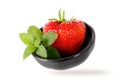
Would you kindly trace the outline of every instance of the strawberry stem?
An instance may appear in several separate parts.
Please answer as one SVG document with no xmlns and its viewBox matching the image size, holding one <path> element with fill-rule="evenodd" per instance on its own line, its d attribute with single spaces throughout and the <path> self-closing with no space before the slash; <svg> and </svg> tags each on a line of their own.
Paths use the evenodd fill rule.
<svg viewBox="0 0 120 80">
<path fill-rule="evenodd" d="M 65 19 L 65 11 L 61 11 L 61 8 L 58 13 L 58 15 L 59 19 L 53 18 L 48 19 L 50 20 L 54 20 L 62 23 L 62 22 L 66 22 L 69 20 Z M 74 18 L 73 16 L 69 21 L 74 20 L 76 19 Z"/>
<path fill-rule="evenodd" d="M 58 13 L 58 16 L 61 21 L 61 8 Z"/>
</svg>

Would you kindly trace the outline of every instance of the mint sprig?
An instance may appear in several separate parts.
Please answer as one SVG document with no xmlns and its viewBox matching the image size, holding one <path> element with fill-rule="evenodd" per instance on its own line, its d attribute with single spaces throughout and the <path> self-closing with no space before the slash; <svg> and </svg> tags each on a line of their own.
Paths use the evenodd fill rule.
<svg viewBox="0 0 120 80">
<path fill-rule="evenodd" d="M 51 45 L 54 43 L 58 36 L 55 32 L 51 32 L 43 33 L 42 32 L 39 28 L 38 30 L 38 27 L 32 25 L 32 26 L 29 27 L 27 31 L 27 33 L 21 33 L 19 34 L 20 38 L 21 39 L 23 43 L 27 45 L 27 47 L 24 52 L 23 57 L 23 59 L 26 59 L 29 55 L 33 53 L 34 54 L 38 55 L 39 57 L 51 59 L 59 59 L 60 57 L 60 56 L 56 48 L 52 47 Z"/>
</svg>

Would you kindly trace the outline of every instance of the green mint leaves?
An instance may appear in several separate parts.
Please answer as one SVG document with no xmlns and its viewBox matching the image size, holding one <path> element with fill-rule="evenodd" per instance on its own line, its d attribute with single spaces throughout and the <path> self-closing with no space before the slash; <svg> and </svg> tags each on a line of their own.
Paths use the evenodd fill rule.
<svg viewBox="0 0 120 80">
<path fill-rule="evenodd" d="M 36 47 L 32 46 L 28 46 L 25 50 L 23 55 L 23 59 L 25 59 L 32 53 L 36 50 Z"/>
<path fill-rule="evenodd" d="M 26 33 L 22 33 L 21 32 L 20 37 L 24 44 L 28 45 L 32 45 L 34 40 L 34 37 L 31 35 Z"/>
<path fill-rule="evenodd" d="M 36 47 L 40 46 L 38 45 L 41 44 L 41 39 L 35 39 L 34 44 L 35 48 Z"/>
<path fill-rule="evenodd" d="M 21 39 L 23 43 L 27 45 L 27 47 L 24 52 L 23 57 L 23 59 L 26 59 L 29 55 L 33 53 L 39 56 L 39 57 L 51 59 L 59 59 L 60 57 L 60 56 L 56 48 L 52 47 L 51 45 L 54 43 L 58 36 L 55 32 L 48 32 L 43 34 L 41 30 L 39 29 L 37 28 L 39 27 L 34 26 L 30 26 L 27 31 L 27 33 L 21 33 L 19 34 L 20 38 Z"/>
<path fill-rule="evenodd" d="M 48 32 L 44 34 L 43 34 L 42 38 L 43 44 L 46 48 L 47 47 L 54 43 L 57 38 L 57 34 L 53 32 Z"/>
<path fill-rule="evenodd" d="M 59 53 L 56 48 L 52 47 L 48 47 L 47 49 L 48 53 L 48 59 L 57 59 L 61 58 Z"/>
<path fill-rule="evenodd" d="M 36 52 L 37 55 L 44 58 L 47 58 L 47 51 L 45 47 L 41 44 L 42 45 L 38 46 L 38 48 Z"/>
<path fill-rule="evenodd" d="M 35 37 L 35 38 L 40 39 L 41 39 L 42 35 L 41 29 L 40 31 L 36 26 L 30 26 L 27 32 Z"/>
</svg>

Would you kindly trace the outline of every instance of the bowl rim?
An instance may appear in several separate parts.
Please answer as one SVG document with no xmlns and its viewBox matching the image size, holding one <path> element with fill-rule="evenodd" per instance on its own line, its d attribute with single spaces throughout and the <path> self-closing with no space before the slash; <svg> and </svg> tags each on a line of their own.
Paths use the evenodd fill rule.
<svg viewBox="0 0 120 80">
<path fill-rule="evenodd" d="M 77 57 L 81 55 L 81 53 L 85 52 L 92 44 L 93 41 L 95 37 L 95 33 L 93 28 L 88 24 L 85 22 L 83 23 L 88 26 L 89 26 L 89 27 L 91 31 L 92 36 L 87 46 L 84 48 L 79 52 L 73 55 L 66 57 L 58 59 L 46 59 L 42 58 L 37 55 L 33 53 L 32 55 L 36 58 L 43 61 L 49 61 L 56 62 L 60 62 L 65 60 L 69 60 L 69 59 Z"/>
</svg>

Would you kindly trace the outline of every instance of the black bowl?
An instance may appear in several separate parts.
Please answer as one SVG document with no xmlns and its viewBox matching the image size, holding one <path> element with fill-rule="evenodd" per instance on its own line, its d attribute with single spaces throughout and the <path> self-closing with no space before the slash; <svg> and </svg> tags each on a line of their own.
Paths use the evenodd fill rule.
<svg viewBox="0 0 120 80">
<path fill-rule="evenodd" d="M 62 70 L 71 68 L 76 66 L 82 63 L 86 60 L 93 49 L 94 48 L 95 40 L 95 33 L 92 27 L 90 26 L 86 23 L 84 23 L 86 27 L 86 35 L 85 40 L 80 50 L 77 54 L 63 58 L 55 60 L 47 59 L 40 58 L 40 57 L 35 54 L 33 54 L 33 56 L 37 61 L 37 62 L 45 67 L 53 69 Z"/>
</svg>

